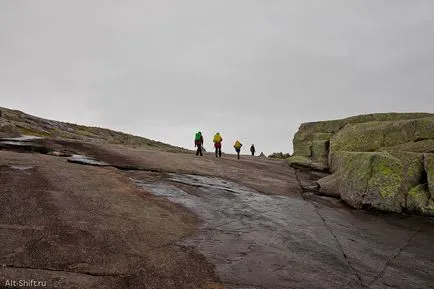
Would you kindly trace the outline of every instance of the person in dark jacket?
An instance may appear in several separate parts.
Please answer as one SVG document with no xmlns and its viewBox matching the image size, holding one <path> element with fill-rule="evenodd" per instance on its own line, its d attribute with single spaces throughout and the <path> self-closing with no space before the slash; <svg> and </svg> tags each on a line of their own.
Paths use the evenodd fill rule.
<svg viewBox="0 0 434 289">
<path fill-rule="evenodd" d="M 203 137 L 200 131 L 195 135 L 195 139 L 194 143 L 196 148 L 197 146 L 196 156 L 201 155 L 199 156 L 203 156 L 202 150 L 203 142 Z"/>
<path fill-rule="evenodd" d="M 253 143 L 250 148 L 250 151 L 253 157 L 255 154 L 255 147 Z"/>
</svg>

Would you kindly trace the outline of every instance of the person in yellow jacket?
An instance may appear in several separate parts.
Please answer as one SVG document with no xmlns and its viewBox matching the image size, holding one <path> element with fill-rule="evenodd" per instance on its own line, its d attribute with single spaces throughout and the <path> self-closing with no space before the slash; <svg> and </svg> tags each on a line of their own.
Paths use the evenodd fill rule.
<svg viewBox="0 0 434 289">
<path fill-rule="evenodd" d="M 239 140 L 237 140 L 234 145 L 235 150 L 237 153 L 237 158 L 240 159 L 240 152 L 242 145 Z"/>
<path fill-rule="evenodd" d="M 215 149 L 215 156 L 221 158 L 222 153 L 221 150 L 221 143 L 223 139 L 222 138 L 218 131 L 214 136 L 213 140 Z"/>
</svg>

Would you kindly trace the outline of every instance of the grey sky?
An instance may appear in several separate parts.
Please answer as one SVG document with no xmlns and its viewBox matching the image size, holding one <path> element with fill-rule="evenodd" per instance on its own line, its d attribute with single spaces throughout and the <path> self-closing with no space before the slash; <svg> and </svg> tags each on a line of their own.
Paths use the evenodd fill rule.
<svg viewBox="0 0 434 289">
<path fill-rule="evenodd" d="M 214 132 L 219 131 L 224 138 L 223 151 L 233 150 L 232 145 L 237 137 L 245 146 L 244 153 L 252 142 L 258 150 L 268 154 L 274 151 L 292 152 L 292 138 L 301 122 L 339 118 L 356 114 L 378 112 L 434 111 L 434 0 L 305 0 L 261 1 L 257 0 L 113 1 L 44 1 L 0 0 L 0 105 L 23 110 L 41 117 L 115 129 L 191 148 L 195 131 L 202 130 L 206 139 L 205 147 L 210 149 Z"/>
</svg>

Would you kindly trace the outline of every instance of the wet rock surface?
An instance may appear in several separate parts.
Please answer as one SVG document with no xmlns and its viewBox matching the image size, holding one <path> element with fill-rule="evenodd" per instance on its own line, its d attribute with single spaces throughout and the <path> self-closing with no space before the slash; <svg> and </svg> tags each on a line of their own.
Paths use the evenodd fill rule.
<svg viewBox="0 0 434 289">
<path fill-rule="evenodd" d="M 432 288 L 434 274 L 431 269 L 434 264 L 434 253 L 430 249 L 434 240 L 434 229 L 432 220 L 415 217 L 405 217 L 394 215 L 382 215 L 352 210 L 338 201 L 323 202 L 319 199 L 264 195 L 246 187 L 223 179 L 193 175 L 167 174 L 165 180 L 152 181 L 135 179 L 136 184 L 145 190 L 185 206 L 198 215 L 203 222 L 198 233 L 182 242 L 182 244 L 195 247 L 216 265 L 216 272 L 227 288 L 428 288 Z"/>
</svg>

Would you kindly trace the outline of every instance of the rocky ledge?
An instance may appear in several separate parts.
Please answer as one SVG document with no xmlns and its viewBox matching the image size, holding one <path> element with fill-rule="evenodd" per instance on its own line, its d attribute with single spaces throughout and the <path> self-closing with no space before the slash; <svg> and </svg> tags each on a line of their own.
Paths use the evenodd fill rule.
<svg viewBox="0 0 434 289">
<path fill-rule="evenodd" d="M 354 208 L 369 208 L 398 213 L 406 212 L 430 216 L 434 216 L 434 114 L 424 113 L 382 113 L 356 116 L 344 119 L 306 123 L 301 125 L 293 140 L 294 153 L 288 160 L 292 166 L 303 166 L 317 170 L 330 171 L 330 175 L 318 181 L 320 194 L 339 197 Z"/>
</svg>

